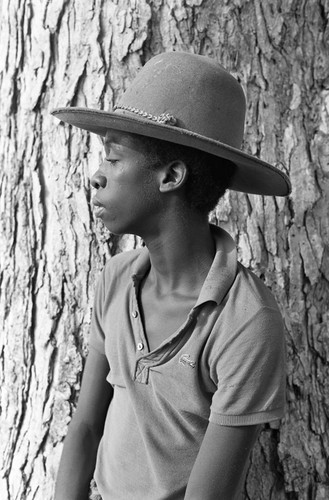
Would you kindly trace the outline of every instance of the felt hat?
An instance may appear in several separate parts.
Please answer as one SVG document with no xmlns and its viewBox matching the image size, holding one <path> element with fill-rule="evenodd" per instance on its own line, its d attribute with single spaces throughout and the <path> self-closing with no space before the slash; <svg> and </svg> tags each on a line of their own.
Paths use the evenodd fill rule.
<svg viewBox="0 0 329 500">
<path fill-rule="evenodd" d="M 289 178 L 277 168 L 241 150 L 244 129 L 246 102 L 244 93 L 238 81 L 216 62 L 204 56 L 181 52 L 170 52 L 158 55 L 149 60 L 139 72 L 119 101 L 110 111 L 76 107 L 58 108 L 52 111 L 53 115 L 64 122 L 103 136 L 108 128 L 160 139 L 191 147 L 231 161 L 238 167 L 230 185 L 230 189 L 257 194 L 284 196 L 290 193 L 291 188 Z"/>
</svg>

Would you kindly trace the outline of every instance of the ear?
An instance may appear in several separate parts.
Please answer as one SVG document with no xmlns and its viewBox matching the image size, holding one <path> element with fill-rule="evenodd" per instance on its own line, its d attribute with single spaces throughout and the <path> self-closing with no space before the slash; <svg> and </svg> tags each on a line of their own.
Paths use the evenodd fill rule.
<svg viewBox="0 0 329 500">
<path fill-rule="evenodd" d="M 160 171 L 160 175 L 159 190 L 164 193 L 176 190 L 180 188 L 185 184 L 188 174 L 186 166 L 184 162 L 180 160 L 175 160 L 163 166 Z"/>
</svg>

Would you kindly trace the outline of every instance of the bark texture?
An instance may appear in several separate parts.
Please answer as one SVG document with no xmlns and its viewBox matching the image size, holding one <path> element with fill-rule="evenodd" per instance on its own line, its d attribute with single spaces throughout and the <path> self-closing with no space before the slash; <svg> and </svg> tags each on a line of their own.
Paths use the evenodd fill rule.
<svg viewBox="0 0 329 500">
<path fill-rule="evenodd" d="M 223 226 L 236 238 L 241 262 L 255 271 L 273 291 L 279 303 L 286 324 L 288 369 L 288 412 L 280 428 L 265 426 L 253 453 L 245 488 L 247 500 L 329 499 L 329 364 L 329 282 L 329 6 L 327 0 L 230 0 L 46 0 L 3 0 L 0 6 L 0 227 L 0 407 L 0 498 L 4 500 L 50 500 L 64 437 L 76 404 L 87 347 L 94 285 L 100 271 L 109 256 L 139 244 L 134 238 L 113 238 L 92 218 L 88 177 L 100 160 L 100 145 L 95 137 L 60 124 L 48 114 L 52 107 L 75 105 L 110 108 L 141 66 L 153 55 L 164 51 L 181 50 L 204 54 L 217 59 L 240 80 L 249 99 L 244 149 L 275 164 L 281 163 L 289 170 L 294 190 L 288 199 L 228 193 L 211 216 L 213 221 Z"/>
</svg>

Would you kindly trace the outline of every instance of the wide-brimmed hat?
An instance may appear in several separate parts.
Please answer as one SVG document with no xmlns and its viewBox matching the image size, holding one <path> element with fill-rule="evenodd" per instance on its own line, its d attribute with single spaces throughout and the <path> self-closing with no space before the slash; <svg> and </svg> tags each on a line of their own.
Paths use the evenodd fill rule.
<svg viewBox="0 0 329 500">
<path fill-rule="evenodd" d="M 149 60 L 139 72 L 119 101 L 110 111 L 76 107 L 58 108 L 52 111 L 53 115 L 64 122 L 100 135 L 104 137 L 108 128 L 155 138 L 191 147 L 231 161 L 238 167 L 229 188 L 239 191 L 258 194 L 284 196 L 290 193 L 291 188 L 289 178 L 277 168 L 241 150 L 244 129 L 246 102 L 244 93 L 238 81 L 219 64 L 208 57 L 180 52 L 171 52 L 158 55 Z"/>
</svg>

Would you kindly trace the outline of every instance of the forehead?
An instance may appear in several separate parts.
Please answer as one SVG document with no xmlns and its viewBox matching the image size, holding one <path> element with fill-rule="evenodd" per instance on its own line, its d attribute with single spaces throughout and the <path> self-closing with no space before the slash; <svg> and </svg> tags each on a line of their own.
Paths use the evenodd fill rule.
<svg viewBox="0 0 329 500">
<path fill-rule="evenodd" d="M 147 144 L 147 140 L 142 138 L 144 137 L 133 134 L 116 130 L 108 129 L 104 138 L 103 137 L 103 142 L 105 149 L 112 149 L 119 152 L 123 152 L 127 150 L 134 151 L 141 153 L 146 153 L 148 149 Z"/>
</svg>

